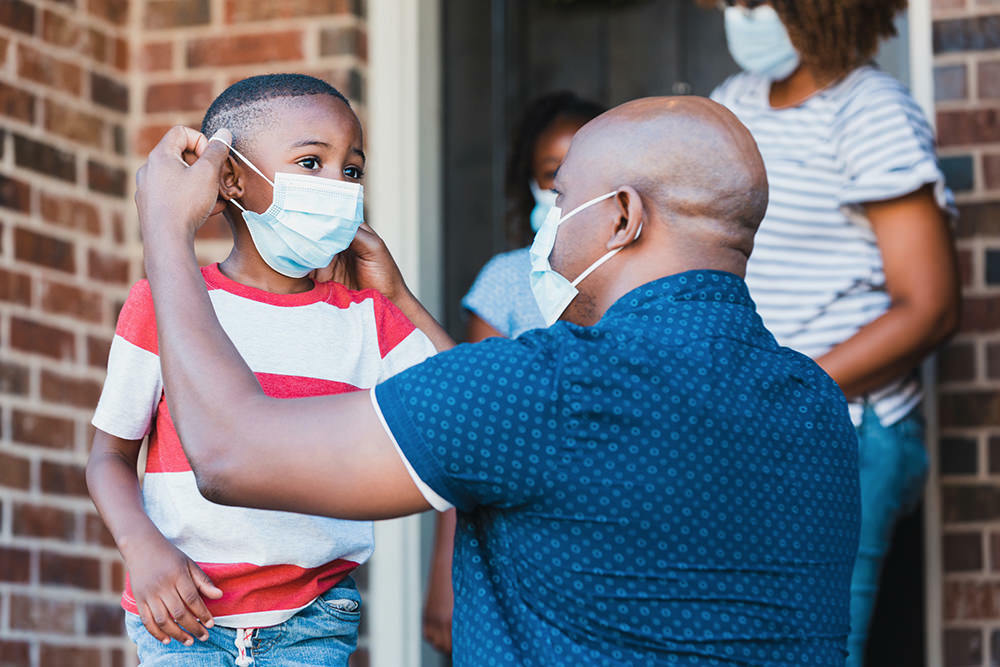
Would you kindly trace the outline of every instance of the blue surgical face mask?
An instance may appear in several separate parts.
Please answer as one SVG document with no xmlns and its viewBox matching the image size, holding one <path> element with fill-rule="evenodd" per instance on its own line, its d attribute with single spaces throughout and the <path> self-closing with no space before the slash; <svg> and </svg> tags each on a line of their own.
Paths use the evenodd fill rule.
<svg viewBox="0 0 1000 667">
<path fill-rule="evenodd" d="M 533 232 L 537 232 L 548 215 L 550 210 L 555 206 L 557 195 L 553 190 L 541 188 L 537 182 L 533 178 L 530 183 L 530 189 L 535 202 L 530 218 L 530 224 Z"/>
<path fill-rule="evenodd" d="M 736 6 L 725 8 L 725 26 L 729 50 L 737 64 L 744 70 L 774 81 L 780 81 L 791 75 L 800 65 L 800 56 L 792 44 L 787 31 L 776 11 L 771 6 L 763 5 L 752 9 Z"/>
<path fill-rule="evenodd" d="M 237 200 L 231 200 L 241 210 L 256 248 L 264 261 L 277 272 L 288 277 L 301 278 L 316 269 L 328 266 L 336 255 L 349 246 L 363 220 L 363 188 L 360 184 L 302 174 L 276 173 L 273 182 L 245 157 L 230 146 L 233 153 L 274 187 L 272 205 L 262 213 L 246 210 Z"/>
<path fill-rule="evenodd" d="M 623 249 L 619 247 L 605 254 L 586 269 L 572 282 L 551 268 L 549 260 L 556 238 L 559 226 L 578 213 L 600 202 L 615 196 L 618 191 L 613 191 L 595 198 L 577 207 L 564 217 L 559 207 L 553 207 L 538 231 L 529 252 L 531 264 L 530 286 L 547 327 L 556 322 L 578 293 L 577 286 L 589 275 Z"/>
</svg>

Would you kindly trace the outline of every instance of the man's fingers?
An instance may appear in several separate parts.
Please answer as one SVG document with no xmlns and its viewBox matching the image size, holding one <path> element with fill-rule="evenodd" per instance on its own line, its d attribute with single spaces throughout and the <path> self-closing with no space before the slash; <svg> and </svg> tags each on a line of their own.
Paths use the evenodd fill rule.
<svg viewBox="0 0 1000 667">
<path fill-rule="evenodd" d="M 232 143 L 232 134 L 228 129 L 222 128 L 213 135 L 212 140 L 207 140 L 206 144 L 195 151 L 198 158 L 194 165 L 196 167 L 205 163 L 212 168 L 214 172 L 218 172 L 230 151 L 229 147 Z"/>
<path fill-rule="evenodd" d="M 221 589 L 214 585 L 214 583 L 203 570 L 194 563 L 189 561 L 188 567 L 193 581 L 201 595 L 214 599 L 218 599 L 222 597 L 223 593 Z"/>
<path fill-rule="evenodd" d="M 187 127 L 178 125 L 171 128 L 163 137 L 150 153 L 150 160 L 157 159 L 163 157 L 175 161 L 186 152 L 197 154 L 205 149 L 206 138 L 198 131 Z"/>
</svg>

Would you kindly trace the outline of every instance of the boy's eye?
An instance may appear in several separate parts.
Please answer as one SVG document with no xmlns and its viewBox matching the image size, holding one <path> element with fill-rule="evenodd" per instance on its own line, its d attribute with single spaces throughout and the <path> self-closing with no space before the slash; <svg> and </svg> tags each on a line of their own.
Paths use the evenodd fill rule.
<svg viewBox="0 0 1000 667">
<path fill-rule="evenodd" d="M 314 157 L 307 157 L 299 160 L 296 164 L 308 170 L 318 170 L 321 166 L 320 161 Z"/>
<path fill-rule="evenodd" d="M 364 174 L 362 170 L 355 166 L 349 166 L 344 168 L 344 175 L 352 179 L 358 179 L 362 178 Z"/>
</svg>

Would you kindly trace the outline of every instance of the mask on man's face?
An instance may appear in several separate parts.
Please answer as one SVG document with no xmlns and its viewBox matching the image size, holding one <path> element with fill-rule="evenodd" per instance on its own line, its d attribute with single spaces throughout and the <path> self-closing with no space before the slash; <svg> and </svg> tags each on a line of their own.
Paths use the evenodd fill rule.
<svg viewBox="0 0 1000 667">
<path fill-rule="evenodd" d="M 303 174 L 277 173 L 273 182 L 244 156 L 230 146 L 233 153 L 273 187 L 273 203 L 262 213 L 246 210 L 237 200 L 231 200 L 241 211 L 253 241 L 262 259 L 276 272 L 292 278 L 304 277 L 313 270 L 328 266 L 336 255 L 349 247 L 363 220 L 363 187 L 359 184 Z"/>
<path fill-rule="evenodd" d="M 581 211 L 618 194 L 618 191 L 612 191 L 584 203 L 563 217 L 560 207 L 553 206 L 538 231 L 529 252 L 531 264 L 530 284 L 532 292 L 547 326 L 555 323 L 579 292 L 577 286 L 595 270 L 621 251 L 623 246 L 609 251 L 592 264 L 571 282 L 552 268 L 550 264 L 550 256 L 554 246 L 559 226 Z"/>
<path fill-rule="evenodd" d="M 792 44 L 786 29 L 777 13 L 771 6 L 763 5 L 753 9 L 737 6 L 732 6 L 725 9 L 725 29 L 730 52 L 737 64 L 746 71 L 757 74 L 773 81 L 780 81 L 791 75 L 800 65 L 800 56 Z"/>
</svg>

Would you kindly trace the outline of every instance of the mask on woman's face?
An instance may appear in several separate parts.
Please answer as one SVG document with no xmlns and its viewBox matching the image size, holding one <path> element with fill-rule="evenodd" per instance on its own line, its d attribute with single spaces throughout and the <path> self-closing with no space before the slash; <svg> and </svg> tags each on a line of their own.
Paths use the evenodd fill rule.
<svg viewBox="0 0 1000 667">
<path fill-rule="evenodd" d="M 725 26 L 729 50 L 737 64 L 744 70 L 775 81 L 783 80 L 792 74 L 800 65 L 800 56 L 792 44 L 787 31 L 776 11 L 770 5 L 763 5 L 752 9 L 740 6 L 730 6 L 725 9 Z"/>
<path fill-rule="evenodd" d="M 530 188 L 535 204 L 530 216 L 530 223 L 532 232 L 537 232 L 548 215 L 549 211 L 555 206 L 557 195 L 552 189 L 542 189 L 536 180 L 532 179 L 530 182 Z"/>
</svg>

